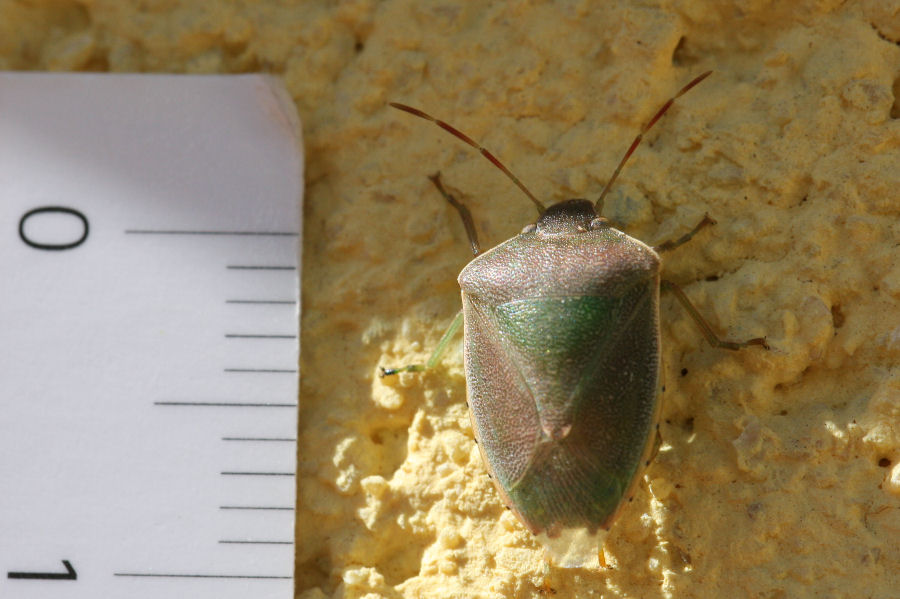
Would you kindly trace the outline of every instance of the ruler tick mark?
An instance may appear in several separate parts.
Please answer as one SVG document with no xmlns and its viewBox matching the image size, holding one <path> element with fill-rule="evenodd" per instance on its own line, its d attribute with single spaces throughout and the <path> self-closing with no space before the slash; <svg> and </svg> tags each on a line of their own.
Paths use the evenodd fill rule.
<svg viewBox="0 0 900 599">
<path fill-rule="evenodd" d="M 242 575 L 220 574 L 202 574 L 180 573 L 151 573 L 129 572 L 118 572 L 113 575 L 119 577 L 143 577 L 166 578 L 195 578 L 218 579 L 283 579 L 290 580 L 293 576 L 259 575 Z"/>
<path fill-rule="evenodd" d="M 221 441 L 237 441 L 260 442 L 296 442 L 297 438 L 269 437 L 222 437 Z"/>
<path fill-rule="evenodd" d="M 245 231 L 223 230 L 177 230 L 155 229 L 126 229 L 124 234 L 145 235 L 181 235 L 204 236 L 258 236 L 281 237 L 296 237 L 300 234 L 296 232 L 280 231 Z"/>
<path fill-rule="evenodd" d="M 226 333 L 224 338 L 231 339 L 296 339 L 297 335 L 287 334 L 242 334 Z"/>
<path fill-rule="evenodd" d="M 253 471 L 222 471 L 219 475 L 228 476 L 287 476 L 291 477 L 295 476 L 295 472 L 275 472 Z"/>
<path fill-rule="evenodd" d="M 250 510 L 273 511 L 294 511 L 294 507 L 274 506 L 235 506 L 225 505 L 223 506 L 219 506 L 219 510 Z"/>
<path fill-rule="evenodd" d="M 223 372 L 234 373 L 295 373 L 298 371 L 295 369 L 261 369 L 239 368 L 225 368 Z"/>
<path fill-rule="evenodd" d="M 298 407 L 298 403 L 282 403 L 252 402 L 199 402 L 177 401 L 156 401 L 153 405 L 164 406 L 189 407 L 240 407 L 263 408 L 294 408 Z"/>
<path fill-rule="evenodd" d="M 286 541 L 264 540 L 219 540 L 218 543 L 223 544 L 249 544 L 272 545 L 294 545 L 293 541 Z"/>
<path fill-rule="evenodd" d="M 298 303 L 293 300 L 262 300 L 240 299 L 232 299 L 230 300 L 226 300 L 225 303 L 232 304 L 247 304 L 270 305 L 295 305 Z"/>
<path fill-rule="evenodd" d="M 257 270 L 280 271 L 296 271 L 296 266 L 270 265 L 226 265 L 226 269 L 233 270 Z"/>
</svg>

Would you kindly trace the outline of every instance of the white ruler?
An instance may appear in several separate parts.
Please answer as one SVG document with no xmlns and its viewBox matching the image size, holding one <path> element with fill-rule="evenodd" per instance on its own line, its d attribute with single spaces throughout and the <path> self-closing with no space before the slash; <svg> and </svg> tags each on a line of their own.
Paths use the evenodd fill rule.
<svg viewBox="0 0 900 599">
<path fill-rule="evenodd" d="M 298 330 L 299 242 L 303 158 L 294 106 L 276 81 L 260 76 L 61 75 L 0 73 L 0 598 L 292 598 L 299 334 Z"/>
</svg>

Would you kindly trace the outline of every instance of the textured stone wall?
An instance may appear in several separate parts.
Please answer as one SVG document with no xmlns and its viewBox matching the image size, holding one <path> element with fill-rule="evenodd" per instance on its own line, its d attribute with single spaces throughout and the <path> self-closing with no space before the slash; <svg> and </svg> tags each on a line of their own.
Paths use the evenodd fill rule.
<svg viewBox="0 0 900 599">
<path fill-rule="evenodd" d="M 305 220 L 297 539 L 297 592 L 300 597 L 744 597 L 895 597 L 900 586 L 900 102 L 900 4 L 888 1 L 511 1 L 194 2 L 97 0 L 32 2 L 0 0 L 0 69 L 216 73 L 266 71 L 283 77 L 303 118 L 308 172 Z M 661 298 L 664 388 L 660 451 L 608 536 L 604 570 L 562 570 L 546 566 L 533 538 L 502 505 L 481 462 L 468 419 L 459 339 L 434 371 L 381 380 L 376 367 L 424 360 L 460 306 L 455 276 L 471 257 L 462 224 L 425 178 L 436 171 L 472 211 L 486 248 L 510 237 L 534 218 L 534 208 L 512 183 L 470 148 L 428 123 L 387 108 L 387 101 L 406 102 L 446 119 L 488 147 L 546 203 L 570 197 L 595 198 L 643 122 L 679 87 L 708 68 L 715 73 L 678 102 L 648 135 L 606 200 L 605 214 L 631 235 L 650 243 L 682 234 L 709 212 L 719 223 L 665 257 L 664 275 L 678 283 L 720 334 L 738 339 L 766 334 L 772 349 L 729 352 L 711 348 L 671 296 Z"/>
</svg>

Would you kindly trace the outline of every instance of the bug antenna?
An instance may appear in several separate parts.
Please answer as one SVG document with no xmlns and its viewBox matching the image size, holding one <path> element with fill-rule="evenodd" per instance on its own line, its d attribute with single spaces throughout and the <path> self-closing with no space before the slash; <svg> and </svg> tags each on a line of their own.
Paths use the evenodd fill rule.
<svg viewBox="0 0 900 599">
<path fill-rule="evenodd" d="M 546 208 L 509 169 L 500 162 L 491 152 L 451 125 L 428 114 L 418 109 L 403 104 L 391 102 L 389 105 L 395 108 L 433 122 L 443 129 L 476 149 L 495 166 L 508 176 L 528 197 L 535 204 L 540 216 L 545 212 Z"/>
<path fill-rule="evenodd" d="M 676 100 L 702 81 L 712 73 L 712 71 L 706 71 L 692 80 L 662 105 L 662 106 L 650 120 L 644 125 L 619 163 L 608 182 L 607 182 L 595 204 L 595 209 L 599 215 L 602 208 L 604 199 L 623 167 L 640 143 L 643 137 L 658 120 L 663 116 Z"/>
</svg>

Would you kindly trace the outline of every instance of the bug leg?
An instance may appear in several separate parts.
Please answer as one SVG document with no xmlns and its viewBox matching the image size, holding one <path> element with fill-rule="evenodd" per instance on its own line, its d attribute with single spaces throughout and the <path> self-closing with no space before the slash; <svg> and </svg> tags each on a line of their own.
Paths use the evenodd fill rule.
<svg viewBox="0 0 900 599">
<path fill-rule="evenodd" d="M 420 372 L 434 367 L 440 360 L 444 354 L 450 342 L 459 329 L 463 322 L 463 316 L 462 311 L 459 311 L 441 338 L 428 360 L 425 364 L 417 364 L 394 368 L 390 368 L 380 367 L 380 377 L 395 375 L 404 372 Z"/>
<path fill-rule="evenodd" d="M 706 226 L 715 225 L 716 221 L 707 214 L 705 214 L 702 220 L 689 232 L 674 240 L 669 240 L 653 247 L 656 252 L 660 253 L 672 250 L 686 243 L 692 239 L 694 235 Z"/>
<path fill-rule="evenodd" d="M 463 222 L 470 245 L 474 255 L 477 256 L 480 251 L 480 246 L 478 241 L 476 228 L 471 213 L 465 205 L 457 200 L 453 195 L 446 191 L 441 182 L 440 177 L 440 171 L 428 177 L 447 202 L 451 204 L 458 212 Z"/>
<path fill-rule="evenodd" d="M 759 345 L 768 350 L 769 347 L 764 337 L 756 338 L 741 342 L 722 340 L 715 334 L 710 326 L 691 303 L 682 290 L 673 282 L 666 280 L 661 280 L 660 285 L 661 290 L 667 291 L 671 291 L 675 297 L 688 313 L 694 321 L 707 341 L 711 346 L 724 349 L 735 350 L 752 345 Z"/>
</svg>

